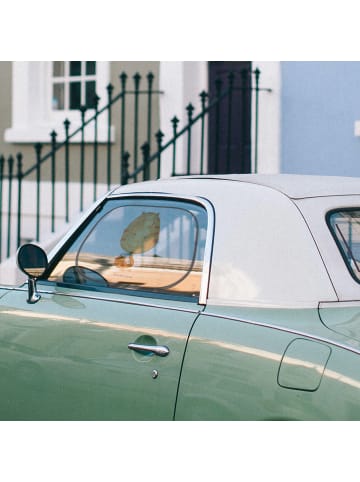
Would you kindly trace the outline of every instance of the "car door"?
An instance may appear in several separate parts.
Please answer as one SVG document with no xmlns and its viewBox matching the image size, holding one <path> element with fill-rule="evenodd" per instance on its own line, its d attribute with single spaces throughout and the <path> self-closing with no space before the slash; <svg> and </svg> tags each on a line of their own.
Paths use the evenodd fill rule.
<svg viewBox="0 0 360 482">
<path fill-rule="evenodd" d="M 200 297 L 207 277 L 204 261 L 208 248 L 208 214 L 206 208 L 199 203 L 159 196 L 139 196 L 110 199 L 103 203 L 74 234 L 53 258 L 44 279 L 38 282 L 38 290 L 41 298 L 37 303 L 28 304 L 25 290 L 10 291 L 2 300 L 0 315 L 0 369 L 2 396 L 0 400 L 0 419 L 76 420 L 168 420 L 173 418 L 182 361 L 189 333 L 193 324 L 202 308 Z"/>
</svg>

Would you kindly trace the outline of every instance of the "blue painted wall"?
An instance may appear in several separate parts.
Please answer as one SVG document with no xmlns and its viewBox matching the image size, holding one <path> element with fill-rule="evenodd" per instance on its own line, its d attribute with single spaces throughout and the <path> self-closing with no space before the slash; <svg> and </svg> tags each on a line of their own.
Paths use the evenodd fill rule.
<svg viewBox="0 0 360 482">
<path fill-rule="evenodd" d="M 281 172 L 332 175 L 360 176 L 360 137 L 354 137 L 354 122 L 360 119 L 360 62 L 281 62 L 282 97 L 281 102 Z"/>
</svg>

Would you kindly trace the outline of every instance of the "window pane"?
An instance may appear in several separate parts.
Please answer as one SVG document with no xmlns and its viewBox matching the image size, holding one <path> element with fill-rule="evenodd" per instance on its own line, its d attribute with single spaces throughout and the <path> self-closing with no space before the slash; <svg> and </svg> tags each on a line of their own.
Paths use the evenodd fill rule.
<svg viewBox="0 0 360 482">
<path fill-rule="evenodd" d="M 62 83 L 53 84 L 52 110 L 63 110 L 64 108 L 64 84 Z"/>
<path fill-rule="evenodd" d="M 64 76 L 64 62 L 56 61 L 54 61 L 53 64 L 53 76 L 55 77 Z"/>
<path fill-rule="evenodd" d="M 80 82 L 71 82 L 70 85 L 70 109 L 79 109 L 81 105 L 81 86 Z"/>
<path fill-rule="evenodd" d="M 81 61 L 71 61 L 70 64 L 70 76 L 80 76 L 81 74 Z"/>
<path fill-rule="evenodd" d="M 86 64 L 86 75 L 95 75 L 96 73 L 96 62 L 94 61 L 87 61 Z"/>
<path fill-rule="evenodd" d="M 200 291 L 207 223 L 206 211 L 199 206 L 184 202 L 168 201 L 117 201 L 108 201 L 104 208 L 73 244 L 51 274 L 49 280 L 71 283 L 123 289 L 134 291 L 144 290 L 161 293 L 172 293 L 184 296 L 197 297 Z"/>
<path fill-rule="evenodd" d="M 86 82 L 85 87 L 86 85 L 86 107 L 89 108 L 95 108 L 95 96 L 96 90 L 95 92 L 96 86 L 96 82 L 94 81 L 88 81 L 90 82 Z"/>
<path fill-rule="evenodd" d="M 349 209 L 345 210 L 337 211 L 331 214 L 329 218 L 331 230 L 343 257 L 352 275 L 360 282 L 360 209 Z"/>
</svg>

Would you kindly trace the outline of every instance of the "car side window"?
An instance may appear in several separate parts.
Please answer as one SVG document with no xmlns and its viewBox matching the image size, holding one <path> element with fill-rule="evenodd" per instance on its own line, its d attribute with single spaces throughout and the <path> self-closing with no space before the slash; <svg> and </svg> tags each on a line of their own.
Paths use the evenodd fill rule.
<svg viewBox="0 0 360 482">
<path fill-rule="evenodd" d="M 48 280 L 67 284 L 101 288 L 110 288 L 173 294 L 189 297 L 199 297 L 207 227 L 207 212 L 200 204 L 167 199 L 122 198 L 108 200 L 101 209 L 76 237 L 61 258 L 51 270 Z"/>
<path fill-rule="evenodd" d="M 360 208 L 349 208 L 347 209 L 341 209 L 329 212 L 327 215 L 327 222 L 330 228 L 332 234 L 344 260 L 351 274 L 356 281 L 360 282 Z"/>
</svg>

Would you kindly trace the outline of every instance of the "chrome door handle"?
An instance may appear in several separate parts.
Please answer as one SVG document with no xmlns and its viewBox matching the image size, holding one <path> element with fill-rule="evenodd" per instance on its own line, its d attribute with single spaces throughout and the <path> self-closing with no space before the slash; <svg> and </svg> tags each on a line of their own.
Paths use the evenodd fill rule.
<svg viewBox="0 0 360 482">
<path fill-rule="evenodd" d="M 167 356 L 168 355 L 170 351 L 168 347 L 167 346 L 155 345 L 145 345 L 133 343 L 130 343 L 128 346 L 129 349 L 138 352 L 150 352 L 158 356 L 163 357 Z"/>
</svg>

